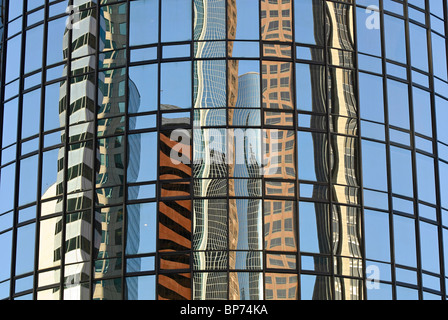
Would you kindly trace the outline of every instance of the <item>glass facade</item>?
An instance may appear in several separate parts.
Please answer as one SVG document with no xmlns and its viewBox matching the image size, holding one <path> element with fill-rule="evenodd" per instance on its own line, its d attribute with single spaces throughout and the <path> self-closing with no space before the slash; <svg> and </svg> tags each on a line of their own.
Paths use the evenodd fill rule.
<svg viewBox="0 0 448 320">
<path fill-rule="evenodd" d="M 448 74 L 447 61 L 448 0 L 113 0 L 0 0 L 1 143 L 0 164 L 0 299 L 31 300 L 373 300 L 446 299 L 448 279 L 448 155 Z"/>
</svg>

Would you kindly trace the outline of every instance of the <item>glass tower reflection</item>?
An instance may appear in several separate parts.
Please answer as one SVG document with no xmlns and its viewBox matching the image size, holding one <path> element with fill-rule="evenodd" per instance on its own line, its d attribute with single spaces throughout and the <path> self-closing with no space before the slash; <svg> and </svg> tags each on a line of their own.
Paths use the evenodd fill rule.
<svg viewBox="0 0 448 320">
<path fill-rule="evenodd" d="M 0 246 L 0 298 L 66 299 L 251 300 L 357 300 L 380 296 L 446 299 L 446 209 L 447 141 L 442 119 L 447 105 L 447 85 L 445 23 L 447 1 L 379 3 L 380 26 L 372 29 L 364 24 L 365 8 L 362 3 L 309 0 L 173 0 L 73 1 L 74 11 L 65 13 L 66 3 L 17 0 L 17 7 L 9 0 L 1 14 L 1 109 L 2 143 L 0 158 Z M 381 269 L 380 289 L 373 288 L 367 277 L 372 267 Z"/>
</svg>

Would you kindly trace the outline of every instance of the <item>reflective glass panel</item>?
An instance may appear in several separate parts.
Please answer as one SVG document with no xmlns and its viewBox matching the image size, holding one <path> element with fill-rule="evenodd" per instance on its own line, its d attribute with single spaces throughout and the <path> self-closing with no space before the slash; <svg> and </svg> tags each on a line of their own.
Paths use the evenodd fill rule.
<svg viewBox="0 0 448 320">
<path fill-rule="evenodd" d="M 365 224 L 366 257 L 370 259 L 384 261 L 390 261 L 390 254 L 389 223 L 389 214 L 377 211 L 366 210 L 364 214 Z"/>
<path fill-rule="evenodd" d="M 386 149 L 385 145 L 364 140 L 362 142 L 363 173 L 363 177 L 364 187 L 385 191 L 387 190 L 387 180 Z"/>
<path fill-rule="evenodd" d="M 300 43 L 309 44 L 323 45 L 324 39 L 323 31 L 315 33 L 315 26 L 320 25 L 324 21 L 322 6 L 322 1 L 304 0 L 306 1 L 295 1 L 295 7 L 294 5 L 295 15 L 295 41 Z"/>
<path fill-rule="evenodd" d="M 16 260 L 16 268 L 15 272 L 17 275 L 29 272 L 34 269 L 34 263 L 35 241 L 35 237 L 36 227 L 35 223 L 33 223 L 19 228 L 17 232 L 17 237 Z"/>
<path fill-rule="evenodd" d="M 329 219 L 329 209 L 328 204 L 318 203 L 299 202 L 299 215 L 300 237 L 300 243 L 301 251 L 313 253 L 317 253 L 326 254 L 331 252 L 331 243 L 328 235 L 330 230 Z"/>
<path fill-rule="evenodd" d="M 416 250 L 415 227 L 415 223 L 413 219 L 402 217 L 395 214 L 393 218 L 394 222 L 394 229 L 395 251 L 395 259 L 396 263 L 407 266 L 416 267 Z"/>
<path fill-rule="evenodd" d="M 126 294 L 125 300 L 156 300 L 155 291 L 156 293 L 155 286 L 156 276 L 140 276 L 138 277 L 126 277 L 126 287 L 125 296 Z"/>
<path fill-rule="evenodd" d="M 128 152 L 129 156 L 128 161 L 128 182 L 140 182 L 156 180 L 157 178 L 157 153 L 156 151 L 158 133 L 154 132 L 130 135 L 128 136 Z M 103 161 L 107 161 L 106 157 Z"/>
<path fill-rule="evenodd" d="M 162 42 L 167 42 L 189 40 L 191 39 L 192 9 L 192 4 L 190 0 L 167 0 L 162 2 L 161 28 L 162 36 Z"/>
<path fill-rule="evenodd" d="M 385 31 L 386 53 L 386 57 L 392 60 L 399 62 L 406 63 L 406 46 L 405 25 L 404 20 L 386 14 L 384 17 Z"/>
<path fill-rule="evenodd" d="M 128 205 L 126 211 L 128 235 L 126 242 L 126 255 L 156 252 L 157 226 L 157 220 L 156 203 L 147 203 L 145 204 Z"/>
<path fill-rule="evenodd" d="M 163 63 L 161 69 L 161 86 L 160 107 L 162 110 L 184 108 L 191 108 L 191 62 L 177 62 L 175 63 Z"/>
<path fill-rule="evenodd" d="M 154 0 L 139 0 L 130 2 L 130 32 L 129 36 L 130 38 L 129 42 L 131 46 L 136 45 L 150 44 L 158 42 L 158 1 Z"/>
<path fill-rule="evenodd" d="M 0 243 L 2 248 L 3 248 L 0 252 L 1 259 L 0 260 L 0 280 L 2 281 L 7 279 L 10 278 L 11 265 L 12 243 L 12 231 L 1 234 L 0 235 Z"/>
</svg>

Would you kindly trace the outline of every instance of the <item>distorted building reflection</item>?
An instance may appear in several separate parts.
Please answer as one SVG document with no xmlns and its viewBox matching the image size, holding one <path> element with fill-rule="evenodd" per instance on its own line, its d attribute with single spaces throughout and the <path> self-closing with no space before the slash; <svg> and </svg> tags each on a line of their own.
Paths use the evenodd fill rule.
<svg viewBox="0 0 448 320">
<path fill-rule="evenodd" d="M 323 113 L 325 102 L 318 98 L 328 96 L 328 106 L 326 112 L 330 113 L 330 137 L 328 138 L 320 134 L 313 134 L 315 157 L 315 168 L 318 181 L 331 181 L 331 200 L 334 204 L 330 207 L 324 203 L 315 203 L 316 221 L 318 228 L 319 245 L 321 253 L 332 253 L 334 257 L 333 265 L 334 271 L 339 277 L 317 276 L 313 299 L 322 300 L 335 299 L 354 300 L 363 299 L 362 277 L 361 226 L 360 210 L 356 207 L 359 203 L 359 190 L 357 156 L 358 158 L 357 122 L 358 114 L 356 105 L 355 84 L 352 71 L 340 67 L 353 67 L 353 29 L 351 17 L 352 6 L 342 4 L 338 4 L 326 1 L 326 25 L 328 32 L 325 41 L 328 45 L 328 62 L 336 67 L 330 67 L 327 73 L 328 91 L 325 95 L 322 89 L 326 87 L 320 69 L 316 68 L 311 70 L 311 84 L 313 92 L 313 113 Z M 316 185 L 314 192 L 316 198 L 321 198 L 326 193 L 325 187 Z M 318 128 L 322 128 L 320 116 L 311 116 L 311 122 Z M 316 268 L 329 269 L 329 264 L 325 268 L 320 264 L 325 260 L 315 257 Z M 324 17 L 321 12 L 314 11 L 314 18 L 318 23 Z M 318 41 L 324 40 L 322 30 L 315 30 L 315 35 Z M 312 54 L 320 54 L 312 51 Z M 354 277 L 354 279 L 342 277 Z"/>
<path fill-rule="evenodd" d="M 64 148 L 59 150 L 58 164 L 58 180 L 48 190 L 42 198 L 55 197 L 59 199 L 48 203 L 43 208 L 43 215 L 63 211 L 63 193 L 67 192 L 66 209 L 68 213 L 65 221 L 58 218 L 41 233 L 41 241 L 54 250 L 54 266 L 60 265 L 63 260 L 65 285 L 64 299 L 82 300 L 89 299 L 108 300 L 121 299 L 122 292 L 120 282 L 113 286 L 102 286 L 100 280 L 97 284 L 92 298 L 87 281 L 94 277 L 100 279 L 105 276 L 121 275 L 121 264 L 123 221 L 123 207 L 118 205 L 124 202 L 124 191 L 123 187 L 125 147 L 123 135 L 125 123 L 122 115 L 125 111 L 127 74 L 123 68 L 107 70 L 99 73 L 98 104 L 95 108 L 95 80 L 92 75 L 96 68 L 95 55 L 97 50 L 105 52 L 101 61 L 103 67 L 118 65 L 124 61 L 122 48 L 126 42 L 126 35 L 111 26 L 112 22 L 126 21 L 126 16 L 120 5 L 102 8 L 100 19 L 101 30 L 97 33 L 96 28 L 96 9 L 85 11 L 76 28 L 72 29 L 70 51 L 67 46 L 70 32 L 66 32 L 64 38 L 64 55 L 70 54 L 73 59 L 80 57 L 69 67 L 65 66 L 64 73 L 71 72 L 72 76 L 69 89 L 65 80 L 61 85 L 60 108 L 60 123 L 63 128 L 68 120 L 69 133 L 63 132 L 61 140 L 67 139 L 69 147 L 66 153 Z M 129 100 L 134 110 L 138 110 L 140 99 L 138 89 L 133 82 L 129 81 Z M 134 240 L 138 241 L 138 233 L 128 236 L 127 246 L 132 248 Z M 136 166 L 131 172 L 138 172 L 138 154 L 129 154 Z M 135 282 L 134 286 L 128 285 L 127 292 L 131 298 L 138 288 Z M 100 34 L 99 48 L 91 41 Z M 52 297 L 41 295 L 41 299 L 55 298 L 59 293 L 55 292 Z M 95 149 L 92 139 L 96 133 L 98 138 Z M 64 252 L 61 252 L 61 239 L 65 239 Z M 96 207 L 93 219 L 90 207 Z M 138 209 L 128 214 L 139 215 Z M 69 97 L 69 115 L 66 106 Z M 63 175 L 67 163 L 67 176 Z M 95 129 L 95 117 L 99 119 Z M 96 187 L 95 196 L 91 191 Z M 65 93 L 69 90 L 70 96 Z"/>
<path fill-rule="evenodd" d="M 262 262 L 260 251 L 262 247 L 262 213 L 261 198 L 262 192 L 261 133 L 260 129 L 249 129 L 251 125 L 260 123 L 260 75 L 256 72 L 248 72 L 239 76 L 237 81 L 238 87 L 237 97 L 235 105 L 229 105 L 229 125 L 234 128 L 228 132 L 229 177 L 234 179 L 229 179 L 229 232 L 230 268 L 237 270 L 246 270 L 250 271 L 261 270 Z M 262 276 L 260 272 L 235 272 L 230 275 L 235 277 L 234 282 L 229 282 L 229 299 L 234 300 L 257 300 L 263 298 Z"/>
<path fill-rule="evenodd" d="M 233 55 L 237 26 L 237 3 L 233 0 L 195 0 L 193 81 L 193 123 L 183 106 L 167 103 L 171 98 L 165 93 L 158 106 L 157 159 L 157 277 L 155 289 L 158 300 L 225 300 L 298 300 L 299 284 L 298 264 L 299 254 L 298 234 L 297 145 L 293 57 L 292 6 L 290 1 L 260 1 L 261 23 L 261 63 L 254 64 Z M 137 252 L 140 244 L 140 205 L 123 206 L 127 197 L 137 199 L 139 185 L 125 191 L 124 181 L 137 181 L 141 158 L 140 134 L 126 141 L 125 130 L 134 130 L 135 122 L 127 120 L 127 109 L 138 112 L 141 103 L 140 88 L 128 75 L 125 67 L 127 38 L 125 29 L 117 27 L 126 23 L 126 4 L 112 4 L 100 8 L 100 30 L 96 31 L 96 10 L 84 11 L 78 27 L 64 36 L 64 53 L 76 61 L 63 70 L 70 73 L 70 83 L 62 82 L 60 100 L 60 124 L 69 129 L 60 136 L 66 147 L 59 150 L 57 180 L 42 197 L 53 200 L 43 206 L 43 215 L 66 211 L 67 217 L 51 219 L 41 228 L 40 243 L 48 249 L 39 257 L 43 268 L 64 268 L 64 299 L 92 299 L 105 300 L 138 299 L 140 290 L 137 277 L 126 277 L 126 287 L 122 288 L 123 266 L 123 251 Z M 311 125 L 327 134 L 311 132 L 316 180 L 324 183 L 314 185 L 314 198 L 327 200 L 313 203 L 320 254 L 314 257 L 317 270 L 332 270 L 334 277 L 317 274 L 313 290 L 312 299 L 358 299 L 363 298 L 361 241 L 359 199 L 357 127 L 357 113 L 353 71 L 343 68 L 353 66 L 353 33 L 350 5 L 325 1 L 325 16 L 316 7 L 314 19 L 331 31 L 324 35 L 322 28 L 315 28 L 316 36 L 328 45 L 329 68 L 310 67 L 310 85 L 312 93 Z M 55 299 L 61 294 L 57 290 L 41 294 L 41 298 Z M 141 269 L 137 258 L 127 265 L 132 271 Z M 47 282 L 59 282 L 60 273 L 51 273 Z M 328 116 L 329 124 L 322 124 L 322 114 Z M 99 36 L 99 49 L 92 39 Z M 179 162 L 173 161 L 173 153 L 177 154 Z M 311 50 L 311 55 L 319 55 L 318 50 Z"/>
<path fill-rule="evenodd" d="M 232 212 L 228 209 L 227 192 L 226 137 L 222 130 L 209 128 L 226 122 L 226 103 L 227 99 L 226 70 L 225 60 L 196 60 L 194 67 L 194 109 L 195 109 L 193 150 L 193 190 L 194 194 L 193 207 L 194 212 L 193 229 L 193 299 L 208 300 L 227 299 L 227 293 L 229 280 L 226 272 L 229 262 L 228 251 L 228 224 L 231 230 Z M 226 39 L 226 1 L 208 0 L 194 0 L 196 13 L 194 23 L 194 38 L 197 42 L 196 57 L 213 57 L 225 55 L 219 42 L 210 40 L 221 40 Z M 234 22 L 230 17 L 227 21 L 231 26 Z"/>
<path fill-rule="evenodd" d="M 264 162 L 268 164 L 263 173 L 266 179 L 266 198 L 264 202 L 264 235 L 265 250 L 284 254 L 266 255 L 266 268 L 282 270 L 296 269 L 297 259 L 296 254 L 287 254 L 297 252 L 296 226 L 297 218 L 296 207 L 294 202 L 296 198 L 295 181 L 297 179 L 295 165 L 296 142 L 293 117 L 294 103 L 293 78 L 293 66 L 291 62 L 269 61 L 269 57 L 288 60 L 292 59 L 292 48 L 291 44 L 293 40 L 292 25 L 292 15 L 293 11 L 291 1 L 269 1 L 261 0 L 261 38 L 263 42 L 263 57 L 268 59 L 262 60 L 262 103 L 264 110 L 264 125 L 269 129 L 265 129 L 263 136 L 263 143 L 265 147 Z M 291 274 L 272 273 L 266 275 L 265 283 L 266 299 L 279 300 L 297 300 L 298 286 L 297 275 Z"/>
</svg>

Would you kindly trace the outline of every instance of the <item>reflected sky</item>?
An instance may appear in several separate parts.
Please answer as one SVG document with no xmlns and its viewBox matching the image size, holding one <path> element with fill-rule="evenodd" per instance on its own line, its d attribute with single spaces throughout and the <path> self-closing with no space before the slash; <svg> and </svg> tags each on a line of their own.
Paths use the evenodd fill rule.
<svg viewBox="0 0 448 320">
<path fill-rule="evenodd" d="M 162 38 L 162 42 L 166 42 L 181 41 L 191 40 L 192 20 L 192 8 L 190 0 L 163 0 L 162 3 L 162 16 L 161 14 L 162 22 L 161 26 Z"/>
</svg>

